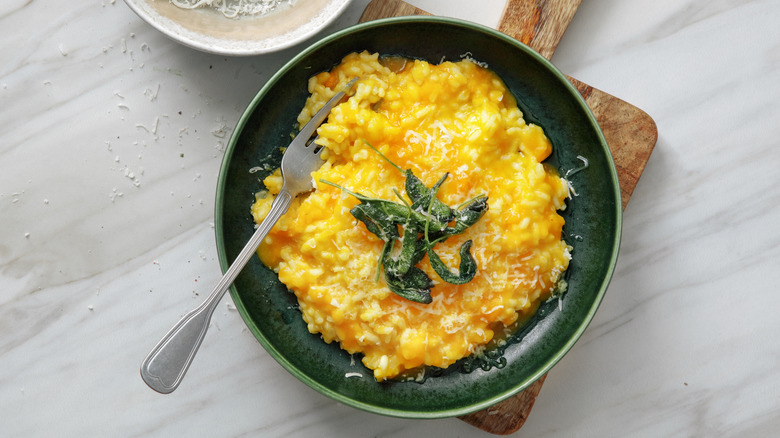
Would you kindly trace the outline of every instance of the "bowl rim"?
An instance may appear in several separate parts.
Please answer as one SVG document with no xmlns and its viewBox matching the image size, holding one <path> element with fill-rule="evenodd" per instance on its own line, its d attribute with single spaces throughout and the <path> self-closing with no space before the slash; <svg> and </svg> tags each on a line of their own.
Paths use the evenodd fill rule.
<svg viewBox="0 0 780 438">
<path fill-rule="evenodd" d="M 226 149 L 219 171 L 215 207 L 215 231 L 219 263 L 223 272 L 229 267 L 222 230 L 224 226 L 222 216 L 227 173 L 238 139 L 241 135 L 249 118 L 264 97 L 288 71 L 294 68 L 300 60 L 329 43 L 352 33 L 375 27 L 423 22 L 451 25 L 490 34 L 515 46 L 532 56 L 562 83 L 585 113 L 598 138 L 607 162 L 616 201 L 614 215 L 614 244 L 598 292 L 586 316 L 564 345 L 541 366 L 538 371 L 521 382 L 515 382 L 505 390 L 487 399 L 458 408 L 438 409 L 415 411 L 396 409 L 356 400 L 329 389 L 295 367 L 276 349 L 269 342 L 254 324 L 238 294 L 236 287 L 231 285 L 230 294 L 242 318 L 251 332 L 269 354 L 287 371 L 311 388 L 340 403 L 368 412 L 394 417 L 413 419 L 433 419 L 459 416 L 486 409 L 519 393 L 543 376 L 566 355 L 580 338 L 592 320 L 602 301 L 615 270 L 620 246 L 622 229 L 622 211 L 621 194 L 618 176 L 612 155 L 602 131 L 595 117 L 582 96 L 573 85 L 551 62 L 523 43 L 490 27 L 457 18 L 433 16 L 406 16 L 380 19 L 351 26 L 336 32 L 314 43 L 287 62 L 264 84 L 251 101 L 237 123 Z"/>
<path fill-rule="evenodd" d="M 246 47 L 232 47 L 228 44 L 217 47 L 213 43 L 227 40 L 221 38 L 204 36 L 204 39 L 194 38 L 190 34 L 197 34 L 193 32 L 178 33 L 170 26 L 163 24 L 169 22 L 175 25 L 176 22 L 162 15 L 156 16 L 149 12 L 148 0 L 124 0 L 126 5 L 145 22 L 171 39 L 185 46 L 210 54 L 229 56 L 253 56 L 277 52 L 307 41 L 336 20 L 354 0 L 342 0 L 336 9 L 329 12 L 325 19 L 307 31 L 278 44 L 267 46 L 260 46 L 252 43 Z"/>
</svg>

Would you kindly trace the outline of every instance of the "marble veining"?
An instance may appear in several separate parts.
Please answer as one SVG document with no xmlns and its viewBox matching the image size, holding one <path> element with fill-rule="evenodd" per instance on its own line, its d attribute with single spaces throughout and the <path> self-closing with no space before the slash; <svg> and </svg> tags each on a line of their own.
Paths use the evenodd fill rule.
<svg viewBox="0 0 780 438">
<path fill-rule="evenodd" d="M 312 391 L 281 368 L 252 338 L 228 297 L 219 306 L 201 350 L 180 389 L 163 397 L 147 388 L 138 375 L 139 362 L 170 326 L 204 297 L 220 276 L 214 240 L 213 213 L 216 180 L 225 146 L 242 111 L 269 77 L 306 44 L 272 54 L 246 58 L 229 58 L 201 53 L 174 43 L 136 17 L 123 2 L 7 0 L 0 8 L 0 275 L 0 437 L 140 436 L 321 436 L 325 437 L 490 436 L 456 419 L 413 421 L 377 416 L 346 407 Z M 566 73 L 645 109 L 658 123 L 659 141 L 625 213 L 622 246 L 616 273 L 602 305 L 584 336 L 550 373 L 528 421 L 517 436 L 733 436 L 770 437 L 780 428 L 779 301 L 773 276 L 780 256 L 780 147 L 780 87 L 780 4 L 774 0 L 598 1 L 584 1 L 552 60 Z M 410 2 L 429 11 L 495 25 L 502 10 L 501 0 L 484 2 L 422 0 Z M 357 0 L 321 36 L 355 23 L 369 0 Z"/>
</svg>

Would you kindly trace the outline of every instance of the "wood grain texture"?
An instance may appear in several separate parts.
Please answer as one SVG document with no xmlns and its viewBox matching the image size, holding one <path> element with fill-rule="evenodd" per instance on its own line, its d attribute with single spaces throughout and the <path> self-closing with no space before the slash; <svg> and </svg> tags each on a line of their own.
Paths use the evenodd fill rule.
<svg viewBox="0 0 780 438">
<path fill-rule="evenodd" d="M 420 15 L 433 15 L 425 11 L 400 0 L 372 0 L 367 6 L 360 18 L 359 22 L 365 22 L 382 18 L 401 16 Z"/>
<path fill-rule="evenodd" d="M 505 435 L 513 433 L 520 429 L 527 419 L 545 380 L 547 376 L 546 374 L 520 393 L 504 401 L 484 410 L 465 415 L 457 418 L 487 432 L 500 435 Z"/>
<path fill-rule="evenodd" d="M 573 18 L 582 0 L 508 0 L 498 26 L 498 30 L 522 42 L 538 52 L 547 59 L 551 58 L 569 24 Z"/>
<path fill-rule="evenodd" d="M 571 77 L 566 77 L 581 94 L 594 115 L 602 130 L 613 157 L 620 182 L 622 205 L 625 209 L 657 141 L 657 127 L 652 118 L 642 110 L 622 100 Z M 497 30 L 518 39 L 550 60 L 582 0 L 508 0 Z M 464 421 L 489 433 L 505 435 L 519 431 L 529 415 L 547 376 L 546 374 L 522 392 L 487 409 L 460 417 Z M 398 0 L 372 0 L 361 17 L 361 22 L 394 16 L 419 15 L 432 15 L 425 11 Z"/>
<path fill-rule="evenodd" d="M 656 123 L 648 114 L 635 106 L 600 90 L 592 87 L 574 78 L 566 76 L 578 90 L 590 108 L 602 130 L 614 160 L 620 183 L 623 210 L 625 209 L 657 141 L 658 135 Z"/>
</svg>

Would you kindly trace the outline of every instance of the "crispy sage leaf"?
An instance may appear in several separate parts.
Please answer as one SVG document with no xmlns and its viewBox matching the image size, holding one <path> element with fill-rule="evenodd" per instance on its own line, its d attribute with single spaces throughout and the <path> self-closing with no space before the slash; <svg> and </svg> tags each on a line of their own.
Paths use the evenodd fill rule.
<svg viewBox="0 0 780 438">
<path fill-rule="evenodd" d="M 427 248 L 425 241 L 419 237 L 420 231 L 408 225 L 404 227 L 404 234 L 401 238 L 401 246 L 400 253 L 394 257 L 388 253 L 383 258 L 383 263 L 386 270 L 396 276 L 403 276 L 425 256 Z"/>
<path fill-rule="evenodd" d="M 354 217 L 364 223 L 367 229 L 385 242 L 399 238 L 398 228 L 390 216 L 386 214 L 383 210 L 372 203 L 362 202 L 354 207 L 350 211 Z"/>
<path fill-rule="evenodd" d="M 462 208 L 456 212 L 454 220 L 456 222 L 454 227 L 448 228 L 447 233 L 451 235 L 462 233 L 469 227 L 477 222 L 488 210 L 487 197 L 485 196 L 478 196 L 468 203 Z"/>
<path fill-rule="evenodd" d="M 414 211 L 425 215 L 429 231 L 443 231 L 454 218 L 455 214 L 453 210 L 436 197 L 438 190 L 448 176 L 446 172 L 441 179 L 431 188 L 427 188 L 410 170 L 406 170 L 406 183 L 405 187 L 408 195 L 412 201 L 411 207 Z"/>
<path fill-rule="evenodd" d="M 434 251 L 431 246 L 427 252 L 431 266 L 438 275 L 446 282 L 457 285 L 466 283 L 472 280 L 476 274 L 477 270 L 477 266 L 476 261 L 470 253 L 470 248 L 472 245 L 472 241 L 468 239 L 461 247 L 459 251 L 460 259 L 459 270 L 459 274 L 455 275 Z"/>
<path fill-rule="evenodd" d="M 472 280 L 477 273 L 477 264 L 470 252 L 472 241 L 468 240 L 460 248 L 459 274 L 453 273 L 434 251 L 433 246 L 453 235 L 459 234 L 478 221 L 488 209 L 487 196 L 481 195 L 469 201 L 456 210 L 448 206 L 437 198 L 438 191 L 449 175 L 445 173 L 430 189 L 409 169 L 403 170 L 375 148 L 366 142 L 373 149 L 384 159 L 405 175 L 405 189 L 411 203 L 407 203 L 399 193 L 394 190 L 403 204 L 366 196 L 327 181 L 321 181 L 344 191 L 362 201 L 350 210 L 352 215 L 364 224 L 369 231 L 385 242 L 378 261 L 377 276 L 382 266 L 386 284 L 391 291 L 408 300 L 426 304 L 432 301 L 430 291 L 434 284 L 430 277 L 416 265 L 427 255 L 434 271 L 446 282 L 454 284 L 463 284 Z M 400 251 L 395 249 L 400 239 Z M 399 227 L 403 228 L 403 236 L 399 232 Z"/>
<path fill-rule="evenodd" d="M 385 272 L 385 282 L 390 290 L 405 299 L 416 302 L 427 304 L 433 301 L 430 294 L 430 290 L 434 284 L 424 271 L 416 267 L 412 267 L 404 276 L 396 276 Z"/>
</svg>

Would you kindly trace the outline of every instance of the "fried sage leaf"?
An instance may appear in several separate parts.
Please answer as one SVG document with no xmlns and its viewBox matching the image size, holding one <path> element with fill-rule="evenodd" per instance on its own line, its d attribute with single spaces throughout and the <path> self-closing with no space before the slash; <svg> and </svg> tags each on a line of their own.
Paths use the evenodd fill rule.
<svg viewBox="0 0 780 438">
<path fill-rule="evenodd" d="M 408 300 L 425 304 L 431 303 L 433 301 L 429 290 L 433 287 L 433 283 L 426 273 L 417 267 L 412 267 L 404 276 L 396 276 L 385 270 L 385 281 L 389 289 L 396 294 Z"/>
<path fill-rule="evenodd" d="M 401 248 L 398 256 L 393 256 L 388 253 L 383 257 L 383 263 L 386 271 L 394 275 L 403 276 L 414 266 L 418 264 L 426 254 L 427 248 L 424 239 L 420 238 L 420 230 L 415 228 L 410 224 L 404 225 L 404 234 L 401 238 Z"/>
<path fill-rule="evenodd" d="M 472 240 L 466 241 L 459 249 L 460 261 L 458 274 L 452 272 L 433 249 L 435 245 L 454 235 L 460 234 L 480 219 L 488 209 L 487 196 L 480 195 L 454 209 L 437 198 L 438 191 L 448 176 L 447 172 L 429 189 L 410 169 L 404 170 L 391 161 L 375 148 L 366 142 L 378 154 L 405 176 L 405 189 L 411 205 L 395 189 L 394 191 L 402 203 L 369 197 L 324 180 L 320 181 L 345 191 L 361 201 L 351 211 L 352 215 L 365 225 L 366 229 L 385 242 L 378 261 L 377 276 L 383 266 L 385 282 L 390 290 L 405 299 L 426 304 L 432 301 L 430 291 L 434 284 L 425 272 L 416 266 L 427 254 L 433 269 L 443 281 L 453 284 L 463 284 L 472 280 L 477 273 L 477 263 L 470 251 Z M 403 234 L 399 233 L 399 227 L 403 230 Z M 396 249 L 400 240 L 400 250 Z"/>
<path fill-rule="evenodd" d="M 468 240 L 461 245 L 459 252 L 460 257 L 459 274 L 453 273 L 434 251 L 431 246 L 427 252 L 431 266 L 438 275 L 446 282 L 457 285 L 466 283 L 472 280 L 476 274 L 477 270 L 477 265 L 476 261 L 470 252 L 472 241 Z"/>
<path fill-rule="evenodd" d="M 399 238 L 398 228 L 392 217 L 376 203 L 370 201 L 368 202 L 362 202 L 351 209 L 351 214 L 357 219 L 364 223 L 367 229 L 381 239 L 386 242 Z"/>
<path fill-rule="evenodd" d="M 405 170 L 406 179 L 405 186 L 407 194 L 412 201 L 411 209 L 415 211 L 426 215 L 426 218 L 429 222 L 428 226 L 431 231 L 441 231 L 445 229 L 448 223 L 454 219 L 456 212 L 436 197 L 439 188 L 448 176 L 448 172 L 431 188 L 426 187 L 422 181 L 413 174 L 411 170 Z"/>
<path fill-rule="evenodd" d="M 451 235 L 459 234 L 465 231 L 469 227 L 477 222 L 488 210 L 487 197 L 482 195 L 481 195 L 468 202 L 459 210 L 455 213 L 455 226 L 447 229 L 446 232 Z"/>
</svg>

